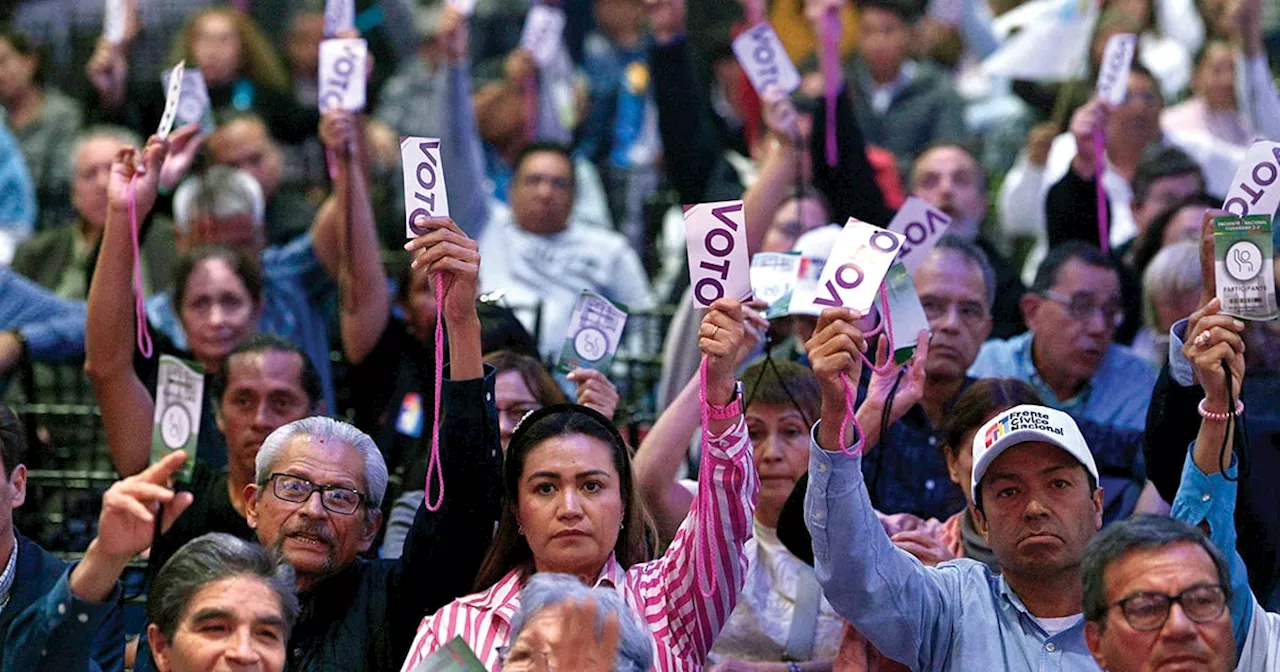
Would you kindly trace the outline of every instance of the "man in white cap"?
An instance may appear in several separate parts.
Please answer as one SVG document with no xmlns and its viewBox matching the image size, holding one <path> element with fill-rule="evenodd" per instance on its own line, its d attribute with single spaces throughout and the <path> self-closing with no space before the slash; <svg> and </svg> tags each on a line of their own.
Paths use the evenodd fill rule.
<svg viewBox="0 0 1280 672">
<path fill-rule="evenodd" d="M 845 380 L 858 380 L 866 340 L 855 325 L 856 312 L 843 309 L 824 311 L 806 349 L 823 390 L 822 419 L 813 429 L 805 517 L 813 541 L 816 575 L 831 605 L 882 653 L 917 670 L 1099 670 L 1085 643 L 1080 572 L 1085 547 L 1102 524 L 1102 490 L 1097 487 L 1098 469 L 1077 425 L 1066 413 L 1046 407 L 1021 405 L 998 414 L 978 430 L 973 441 L 973 487 L 976 526 L 989 544 L 1003 572 L 997 576 L 983 563 L 963 558 L 928 568 L 893 544 L 874 513 L 861 472 L 861 434 L 847 421 Z"/>
</svg>

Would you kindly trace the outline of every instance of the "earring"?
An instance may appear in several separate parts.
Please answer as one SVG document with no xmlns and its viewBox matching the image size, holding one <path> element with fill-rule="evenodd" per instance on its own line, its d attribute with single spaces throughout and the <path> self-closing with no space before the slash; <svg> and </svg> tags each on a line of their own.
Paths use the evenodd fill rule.
<svg viewBox="0 0 1280 672">
<path fill-rule="evenodd" d="M 524 530 L 522 524 L 518 523 L 517 523 L 517 531 L 518 535 L 523 536 L 524 536 Z"/>
<path fill-rule="evenodd" d="M 621 522 L 619 528 L 620 530 L 625 529 L 625 522 Z"/>
</svg>

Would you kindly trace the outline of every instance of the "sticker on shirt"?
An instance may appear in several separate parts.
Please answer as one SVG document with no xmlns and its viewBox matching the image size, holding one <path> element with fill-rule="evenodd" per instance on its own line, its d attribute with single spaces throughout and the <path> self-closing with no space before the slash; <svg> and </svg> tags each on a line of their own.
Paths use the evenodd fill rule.
<svg viewBox="0 0 1280 672">
<path fill-rule="evenodd" d="M 335 36 L 342 32 L 355 30 L 355 0 L 326 0 L 324 14 L 324 32 L 326 36 Z"/>
<path fill-rule="evenodd" d="M 447 193 L 440 151 L 440 140 L 436 138 L 414 137 L 402 137 L 401 147 L 406 219 L 406 236 L 411 239 L 426 233 L 415 226 L 415 219 L 419 217 L 440 218 L 449 216 Z"/>
<path fill-rule="evenodd" d="M 367 45 L 364 39 L 331 39 L 320 42 L 318 77 L 318 105 L 321 112 L 332 109 L 354 112 L 362 111 L 366 104 Z"/>
<path fill-rule="evenodd" d="M 1272 229 L 1273 223 L 1270 215 L 1259 214 L 1244 217 L 1228 216 L 1214 218 L 1215 279 L 1217 296 L 1221 301 L 1222 312 L 1242 319 L 1260 321 L 1276 319 L 1278 315 L 1275 285 Z"/>
<path fill-rule="evenodd" d="M 185 450 L 186 458 L 182 468 L 175 477 L 177 481 L 190 482 L 194 468 L 203 403 L 204 369 L 197 363 L 184 361 L 168 355 L 161 355 L 159 359 L 154 409 L 151 454 L 151 463 L 155 464 L 173 451 Z"/>
<path fill-rule="evenodd" d="M 530 51 L 538 68 L 545 68 L 552 62 L 561 46 L 562 35 L 566 24 L 566 17 L 561 9 L 545 5 L 535 5 L 530 9 L 525 22 L 519 46 Z"/>
<path fill-rule="evenodd" d="M 420 438 L 422 434 L 424 417 L 423 405 L 421 395 L 415 392 L 411 392 L 404 395 L 396 423 L 396 432 L 411 438 Z"/>
<path fill-rule="evenodd" d="M 806 305 L 793 305 L 792 313 L 816 315 L 829 308 L 849 308 L 866 316 L 877 296 L 882 281 L 900 250 L 903 239 L 900 235 L 850 217 L 837 239 L 820 277 L 812 301 Z"/>
<path fill-rule="evenodd" d="M 164 109 L 156 134 L 163 139 L 168 137 L 175 123 L 182 88 L 183 74 L 185 70 L 185 61 L 181 61 L 172 69 L 168 72 L 166 101 Z"/>
<path fill-rule="evenodd" d="M 1223 206 L 1228 212 L 1241 217 L 1256 214 L 1266 214 L 1274 218 L 1280 203 L 1280 142 L 1259 141 L 1252 144 L 1246 153 L 1243 162 L 1236 171 Z"/>
<path fill-rule="evenodd" d="M 885 278 L 885 285 L 890 321 L 892 325 L 891 334 L 894 347 L 894 359 L 899 365 L 914 357 L 919 331 L 930 331 L 930 326 L 912 279 L 903 262 L 899 261 L 890 268 Z"/>
<path fill-rule="evenodd" d="M 902 235 L 904 240 L 897 259 L 905 265 L 906 272 L 910 274 L 915 272 L 941 237 L 945 234 L 951 221 L 950 217 L 921 198 L 910 196 L 889 223 L 888 230 Z"/>
<path fill-rule="evenodd" d="M 772 26 L 766 21 L 762 21 L 743 33 L 732 42 L 732 50 L 756 92 L 762 96 L 767 87 L 774 86 L 784 95 L 789 95 L 801 84 L 801 77 Z"/>
<path fill-rule="evenodd" d="M 750 261 L 747 248 L 742 201 L 724 201 L 685 206 L 684 211 L 688 260 L 692 292 L 696 306 L 706 308 L 723 296 L 745 301 L 751 300 Z"/>
<path fill-rule="evenodd" d="M 623 334 L 628 315 L 626 307 L 615 303 L 597 294 L 584 290 L 575 305 L 570 317 L 567 337 L 559 359 L 558 370 L 567 373 L 579 368 L 591 368 L 607 374 Z"/>
<path fill-rule="evenodd" d="M 787 315 L 793 292 L 799 280 L 804 258 L 798 253 L 759 252 L 752 257 L 749 271 L 753 297 L 767 305 L 763 315 L 768 319 L 773 319 Z"/>
<path fill-rule="evenodd" d="M 413 668 L 412 672 L 485 672 L 485 668 L 473 651 L 464 641 L 461 636 L 455 636 L 452 640 L 422 660 L 417 666 Z"/>
<path fill-rule="evenodd" d="M 209 94 L 202 74 L 198 68 L 184 68 L 181 75 L 174 125 L 183 126 L 194 123 L 201 124 L 203 134 L 211 134 L 215 129 Z M 167 90 L 171 85 L 170 80 L 178 70 L 164 72 L 164 84 Z"/>
<path fill-rule="evenodd" d="M 1127 86 L 1137 42 L 1136 34 L 1121 33 L 1113 35 L 1108 38 L 1105 48 L 1096 87 L 1096 94 L 1110 106 L 1114 107 L 1123 103 L 1127 94 Z"/>
</svg>

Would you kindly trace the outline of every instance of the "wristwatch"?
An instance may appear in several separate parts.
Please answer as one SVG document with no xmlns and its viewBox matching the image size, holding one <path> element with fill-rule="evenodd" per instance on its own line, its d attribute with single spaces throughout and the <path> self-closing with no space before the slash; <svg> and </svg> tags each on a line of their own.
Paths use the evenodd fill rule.
<svg viewBox="0 0 1280 672">
<path fill-rule="evenodd" d="M 713 420 L 726 420 L 734 418 L 743 413 L 743 386 L 741 381 L 736 381 L 733 396 L 730 402 L 724 406 L 716 406 L 708 401 L 707 405 L 709 409 L 709 418 Z"/>
</svg>

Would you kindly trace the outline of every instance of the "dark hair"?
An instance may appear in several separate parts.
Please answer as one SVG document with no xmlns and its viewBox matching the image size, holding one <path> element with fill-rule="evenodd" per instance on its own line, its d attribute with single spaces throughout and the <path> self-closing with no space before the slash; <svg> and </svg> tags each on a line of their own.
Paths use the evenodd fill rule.
<svg viewBox="0 0 1280 672">
<path fill-rule="evenodd" d="M 1074 240 L 1052 247 L 1037 269 L 1032 285 L 1028 288 L 1028 292 L 1034 294 L 1042 294 L 1047 291 L 1058 281 L 1061 269 L 1072 260 L 1077 260 L 1091 267 L 1107 269 L 1119 275 L 1119 269 L 1116 263 L 1110 256 L 1103 254 L 1097 246 L 1078 240 Z"/>
<path fill-rule="evenodd" d="M 220 407 L 222 398 L 229 386 L 229 377 L 230 361 L 238 355 L 271 352 L 297 355 L 302 360 L 302 371 L 299 383 L 307 397 L 312 411 L 316 410 L 323 399 L 322 385 L 317 368 L 304 351 L 293 343 L 277 335 L 261 332 L 251 336 L 232 350 L 225 359 L 222 366 L 214 373 L 211 383 L 211 390 Z"/>
<path fill-rule="evenodd" d="M 571 150 L 564 144 L 552 141 L 536 141 L 528 144 L 521 149 L 513 163 L 512 172 L 513 176 L 519 173 L 521 168 L 527 159 L 534 154 L 543 153 L 551 153 L 559 155 L 569 164 L 569 178 L 572 191 L 576 192 L 576 181 L 575 164 Z"/>
<path fill-rule="evenodd" d="M 944 234 L 936 243 L 935 250 L 949 250 L 961 255 L 974 264 L 981 272 L 984 284 L 987 311 L 989 314 L 994 305 L 997 283 L 995 272 L 988 256 L 977 244 L 953 234 Z"/>
<path fill-rule="evenodd" d="M 7 405 L 0 401 L 0 458 L 3 462 L 0 477 L 7 478 L 15 467 L 24 463 L 27 446 L 25 429 L 20 417 Z"/>
<path fill-rule="evenodd" d="M 1164 246 L 1163 239 L 1166 231 L 1181 210 L 1188 207 L 1201 206 L 1208 208 L 1217 208 L 1221 203 L 1205 193 L 1199 193 L 1181 199 L 1173 203 L 1153 219 L 1135 246 L 1134 253 L 1134 267 L 1140 274 L 1145 269 Z"/>
<path fill-rule="evenodd" d="M 914 21 L 918 13 L 918 6 L 911 3 L 906 0 L 857 0 L 856 4 L 859 10 L 876 9 L 892 13 L 904 22 L 909 24 Z"/>
<path fill-rule="evenodd" d="M 1229 568 L 1225 556 L 1199 529 L 1182 521 L 1165 516 L 1139 514 L 1109 525 L 1093 538 L 1086 547 L 1081 569 L 1083 589 L 1082 610 L 1086 620 L 1097 624 L 1101 632 L 1105 630 L 1109 605 L 1106 601 L 1105 572 L 1111 564 L 1134 551 L 1155 550 L 1182 543 L 1195 544 L 1203 548 L 1213 562 L 1228 603 L 1233 599 Z"/>
<path fill-rule="evenodd" d="M 988 378 L 974 382 L 960 394 L 944 417 L 941 429 L 945 439 L 942 449 L 944 457 L 955 457 L 965 443 L 968 435 L 978 430 L 981 426 L 1001 412 L 1020 405 L 1043 405 L 1042 400 L 1030 385 L 1020 379 L 1008 378 Z"/>
<path fill-rule="evenodd" d="M 1157 145 L 1149 148 L 1136 168 L 1133 180 L 1133 201 L 1136 206 L 1145 202 L 1151 188 L 1155 182 L 1161 179 L 1194 173 L 1199 177 L 1203 189 L 1204 181 L 1203 172 L 1199 164 L 1183 150 L 1170 146 Z"/>
<path fill-rule="evenodd" d="M 602 442 L 612 447 L 613 465 L 618 473 L 620 494 L 624 508 L 623 525 L 614 547 L 615 558 L 623 569 L 650 559 L 648 540 L 657 538 L 652 520 L 634 483 L 629 447 L 608 419 L 594 410 L 579 405 L 557 404 L 535 411 L 521 421 L 513 434 L 506 453 L 503 478 L 504 496 L 500 523 L 493 542 L 478 572 L 476 590 L 483 590 L 495 584 L 513 569 L 532 562 L 533 554 L 524 536 L 519 533 L 514 511 L 519 501 L 519 486 L 526 459 L 531 452 L 550 439 L 563 436 L 582 435 Z"/>
<path fill-rule="evenodd" d="M 262 303 L 263 282 L 262 274 L 256 259 L 235 248 L 219 245 L 207 245 L 198 248 L 182 256 L 174 269 L 174 290 L 173 307 L 180 316 L 187 289 L 186 285 L 191 275 L 202 263 L 212 260 L 222 260 L 240 280 L 256 305 Z"/>
<path fill-rule="evenodd" d="M 744 371 L 741 378 L 744 389 L 745 409 L 755 404 L 783 407 L 793 407 L 799 411 L 806 425 L 811 426 L 819 417 L 821 410 L 821 389 L 815 374 L 808 368 L 792 361 L 769 358 L 755 362 Z"/>
<path fill-rule="evenodd" d="M 188 542 L 172 555 L 156 575 L 146 602 L 147 621 L 156 625 L 166 638 L 172 639 L 194 595 L 205 586 L 216 581 L 243 576 L 259 580 L 271 588 L 280 601 L 285 623 L 286 640 L 300 613 L 294 571 L 289 564 L 278 561 L 272 552 L 256 544 L 225 533 L 207 533 Z"/>
<path fill-rule="evenodd" d="M 13 50 L 24 57 L 36 59 L 36 66 L 32 74 L 32 85 L 38 88 L 42 87 L 46 84 L 47 67 L 46 48 L 33 40 L 30 36 L 18 29 L 0 26 L 0 39 L 9 43 Z"/>
<path fill-rule="evenodd" d="M 500 350 L 484 357 L 484 362 L 491 365 L 496 369 L 495 376 L 508 371 L 516 371 L 537 402 L 543 406 L 569 403 L 566 395 L 540 361 L 530 356 L 507 350 Z"/>
</svg>

